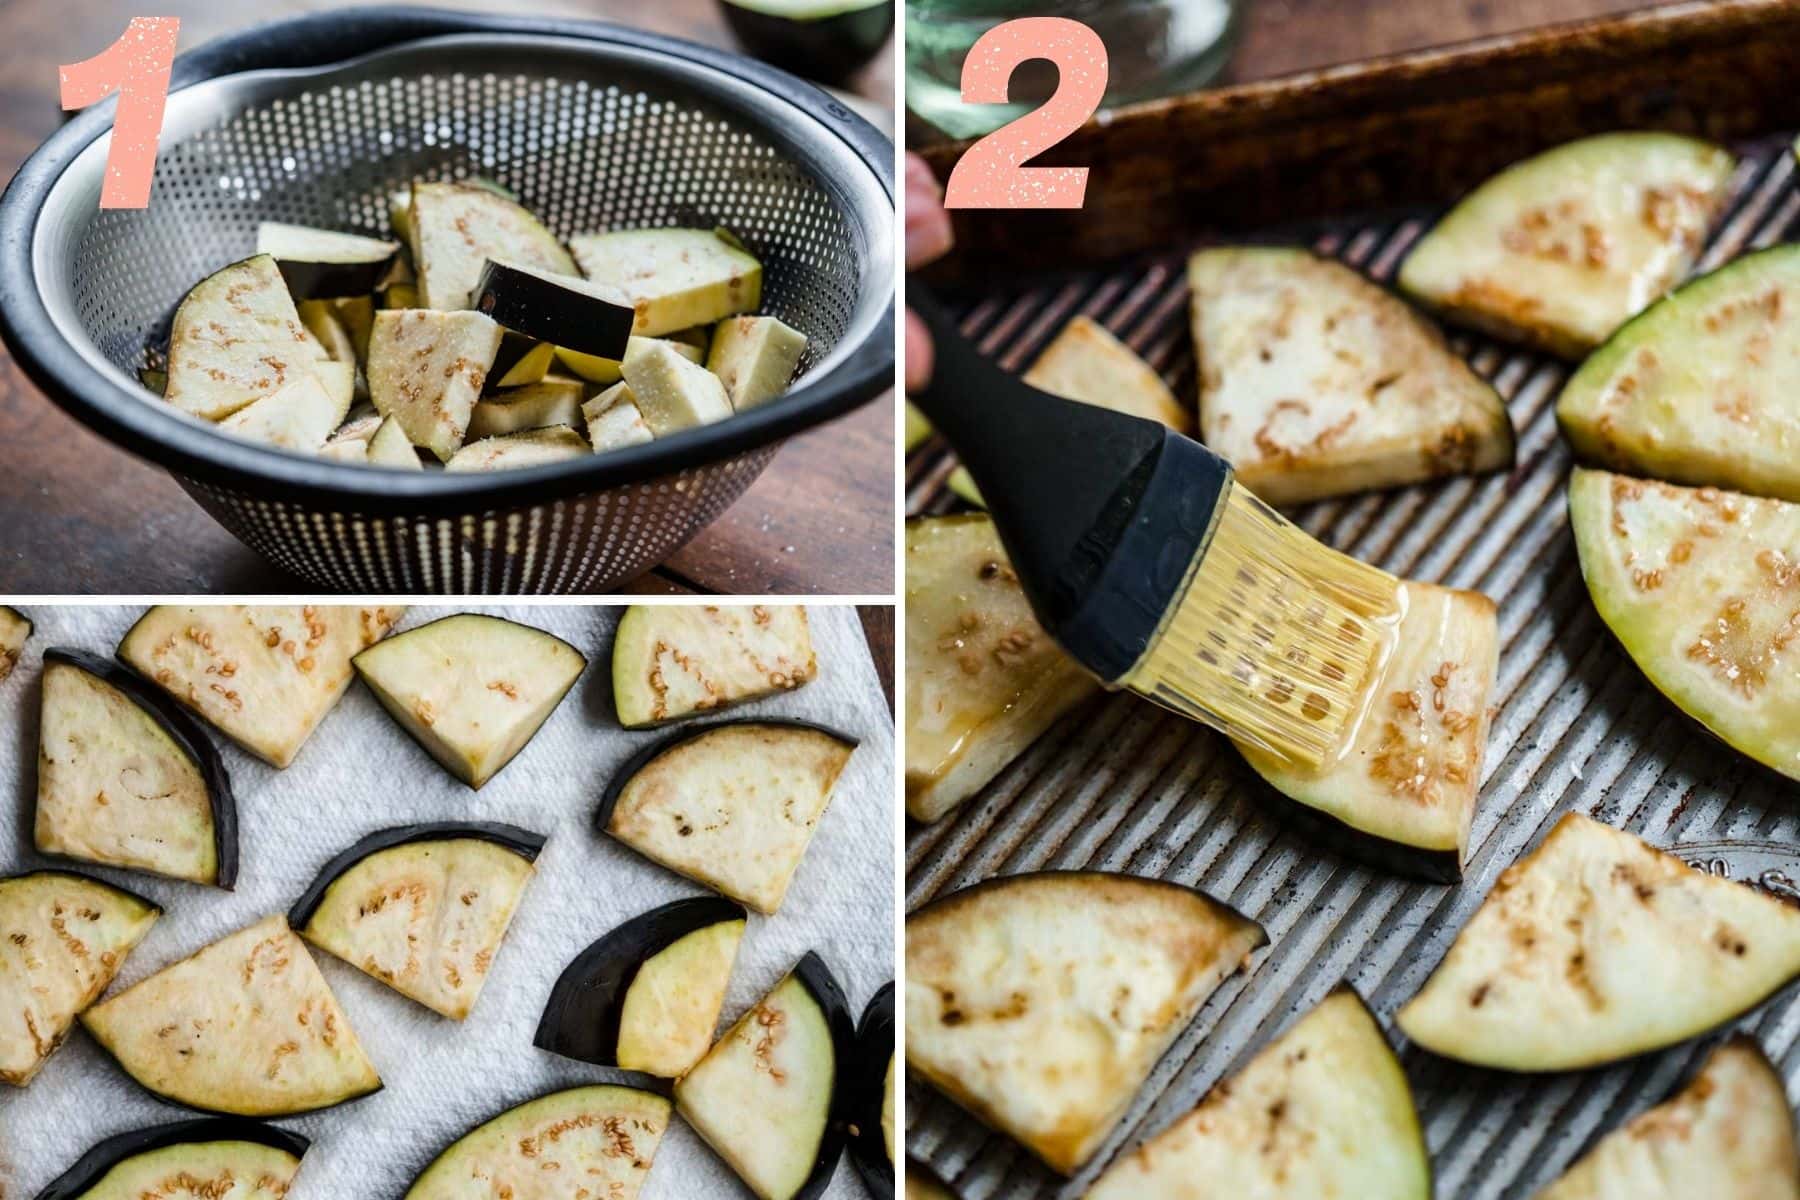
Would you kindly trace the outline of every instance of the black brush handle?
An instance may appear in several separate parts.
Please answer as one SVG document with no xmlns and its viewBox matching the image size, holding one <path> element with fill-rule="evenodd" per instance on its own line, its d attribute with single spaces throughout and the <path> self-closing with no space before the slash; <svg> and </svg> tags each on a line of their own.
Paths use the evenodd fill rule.
<svg viewBox="0 0 1800 1200">
<path fill-rule="evenodd" d="M 955 449 L 980 490 L 1039 621 L 1068 652 L 1104 679 L 1117 680 L 1141 657 L 1211 534 L 1212 522 L 1230 478 L 1229 465 L 1201 445 L 1153 421 L 1054 396 L 1030 387 L 983 356 L 925 286 L 909 275 L 907 301 L 932 335 L 935 365 L 929 385 L 911 398 Z"/>
</svg>

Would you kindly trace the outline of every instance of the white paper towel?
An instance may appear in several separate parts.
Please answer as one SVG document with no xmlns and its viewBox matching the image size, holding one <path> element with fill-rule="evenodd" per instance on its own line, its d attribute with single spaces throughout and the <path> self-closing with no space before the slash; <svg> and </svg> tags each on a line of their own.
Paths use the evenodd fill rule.
<svg viewBox="0 0 1800 1200">
<path fill-rule="evenodd" d="M 276 771 L 214 735 L 229 767 L 240 814 L 241 871 L 234 893 L 97 867 L 78 866 L 160 902 L 166 913 L 127 961 L 114 991 L 269 913 L 284 912 L 330 857 L 372 830 L 415 822 L 461 819 L 506 821 L 550 838 L 478 1003 L 467 1022 L 446 1021 L 323 952 L 313 952 L 387 1086 L 381 1093 L 335 1110 L 279 1122 L 313 1139 L 292 1200 L 397 1200 L 415 1175 L 445 1144 L 498 1111 L 545 1091 L 595 1080 L 599 1072 L 531 1045 L 543 1004 L 563 966 L 590 942 L 639 912 L 705 890 L 645 860 L 592 828 L 596 800 L 615 766 L 660 733 L 628 733 L 617 726 L 610 690 L 610 645 L 617 608 L 545 606 L 477 609 L 548 629 L 587 653 L 590 666 L 531 743 L 477 794 L 449 776 L 405 735 L 361 684 L 354 684 L 286 771 Z M 862 738 L 776 917 L 751 917 L 723 1017 L 728 1023 L 769 989 L 807 949 L 817 949 L 841 981 L 855 1014 L 894 973 L 893 724 L 854 608 L 814 605 L 809 610 L 820 670 L 817 680 L 795 692 L 733 710 L 733 715 L 790 715 L 819 721 Z M 78 1029 L 26 1090 L 0 1089 L 0 1200 L 29 1200 L 101 1137 L 194 1115 L 145 1095 Z M 0 778 L 10 782 L 13 802 L 0 805 L 0 875 L 49 863 L 31 847 L 41 651 L 67 645 L 110 656 L 140 608 L 29 607 L 36 630 L 16 671 L 0 688 Z M 676 1118 L 662 1144 L 643 1194 L 646 1200 L 686 1200 L 747 1194 L 693 1132 Z M 852 1200 L 865 1194 L 846 1157 L 826 1196 Z M 401 622 L 405 629 L 454 610 L 414 607 Z"/>
</svg>

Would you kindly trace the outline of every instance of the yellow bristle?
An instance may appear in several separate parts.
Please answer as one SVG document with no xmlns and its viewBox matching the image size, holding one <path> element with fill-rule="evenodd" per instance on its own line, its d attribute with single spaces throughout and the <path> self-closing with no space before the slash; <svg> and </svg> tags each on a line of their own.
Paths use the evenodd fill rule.
<svg viewBox="0 0 1800 1200">
<path fill-rule="evenodd" d="M 1317 542 L 1234 482 L 1209 544 L 1190 569 L 1184 592 L 1169 610 L 1141 660 L 1118 683 L 1155 702 L 1304 768 L 1322 769 L 1343 755 L 1368 707 L 1374 683 L 1392 648 L 1404 601 L 1399 579 Z"/>
</svg>

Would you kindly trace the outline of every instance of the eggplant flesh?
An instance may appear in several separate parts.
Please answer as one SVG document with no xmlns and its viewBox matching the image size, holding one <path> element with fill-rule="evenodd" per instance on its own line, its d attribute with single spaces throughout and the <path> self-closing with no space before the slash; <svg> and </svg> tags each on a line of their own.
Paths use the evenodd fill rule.
<svg viewBox="0 0 1800 1200">
<path fill-rule="evenodd" d="M 1537 1200 L 1685 1200 L 1703 1195 L 1711 1200 L 1800 1200 L 1800 1156 L 1783 1079 L 1754 1039 L 1739 1035 L 1714 1050 L 1694 1079 L 1664 1101 L 1605 1137 L 1556 1182 L 1537 1194 Z"/>
<path fill-rule="evenodd" d="M 1268 941 L 1262 927 L 1198 892 L 1165 882 L 1094 872 L 1050 872 L 995 879 L 937 900 L 910 915 L 906 924 L 905 1051 L 909 1068 L 983 1122 L 1015 1139 L 1057 1172 L 1071 1175 L 1092 1157 L 1116 1125 L 1154 1065 L 1214 991 Z"/>
<path fill-rule="evenodd" d="M 180 410 L 208 420 L 220 420 L 310 374 L 315 364 L 326 361 L 325 351 L 307 331 L 273 257 L 259 255 L 227 267 L 201 281 L 181 302 L 171 326 L 165 399 Z"/>
<path fill-rule="evenodd" d="M 591 446 L 572 428 L 565 425 L 527 430 L 468 442 L 455 452 L 445 464 L 445 470 L 453 472 L 473 472 L 518 469 L 584 458 L 591 454 Z"/>
<path fill-rule="evenodd" d="M 1418 994 L 1397 1013 L 1399 1026 L 1413 1041 L 1445 1058 L 1524 1073 L 1582 1069 L 1673 1045 L 1737 1017 L 1800 974 L 1800 910 L 1750 886 L 1702 872 L 1622 831 L 1573 813 L 1565 815 L 1537 848 L 1505 871 Z"/>
<path fill-rule="evenodd" d="M 554 274 L 577 275 L 576 264 L 562 244 L 524 206 L 488 187 L 449 183 L 414 183 L 406 229 L 422 308 L 452 311 L 470 308 L 486 262 L 492 258 Z"/>
<path fill-rule="evenodd" d="M 540 629 L 487 615 L 457 614 L 411 629 L 356 656 L 354 669 L 401 727 L 451 774 L 477 790 L 521 752 L 561 702 L 587 664 L 584 656 L 568 643 Z"/>
<path fill-rule="evenodd" d="M 709 606 L 633 606 L 620 618 L 612 648 L 612 684 L 619 723 L 628 728 L 646 727 L 792 690 L 815 679 L 819 671 L 805 608 L 799 605 Z"/>
<path fill-rule="evenodd" d="M 502 329 L 484 314 L 472 312 L 436 312 L 423 309 L 385 310 L 375 316 L 367 371 L 371 398 L 378 411 L 397 420 L 410 440 L 446 463 L 460 449 L 502 338 Z"/>
<path fill-rule="evenodd" d="M 255 1122 L 224 1117 L 174 1123 L 120 1134 L 98 1144 L 38 1196 L 37 1200 L 155 1200 L 188 1197 L 209 1200 L 283 1200 L 310 1144 L 305 1137 Z"/>
<path fill-rule="evenodd" d="M 952 1193 L 934 1176 L 918 1165 L 909 1162 L 905 1169 L 904 1200 L 956 1200 Z"/>
<path fill-rule="evenodd" d="M 670 1101 L 651 1092 L 617 1085 L 596 1085 L 555 1092 L 508 1110 L 471 1131 L 441 1153 L 407 1190 L 404 1200 L 568 1200 L 570 1196 L 591 1195 L 597 1200 L 635 1200 L 650 1170 L 670 1115 Z"/>
<path fill-rule="evenodd" d="M 82 1025 L 130 1076 L 158 1097 L 206 1111 L 253 1117 L 293 1115 L 336 1105 L 377 1091 L 382 1083 L 304 944 L 276 914 L 225 937 L 86 1011 Z"/>
<path fill-rule="evenodd" d="M 706 367 L 722 381 L 734 410 L 741 412 L 784 394 L 807 345 L 806 336 L 772 316 L 739 316 L 721 322 L 708 350 Z"/>
<path fill-rule="evenodd" d="M 799 722 L 743 721 L 723 723 L 684 733 L 652 746 L 621 768 L 602 801 L 599 823 L 605 832 L 652 860 L 769 916 L 778 910 L 856 743 L 841 734 Z"/>
<path fill-rule="evenodd" d="M 1576 468 L 1569 483 L 1569 514 L 1583 576 L 1599 614 L 1643 673 L 1671 701 L 1729 745 L 1791 779 L 1800 779 L 1800 674 L 1795 671 L 1791 643 L 1800 624 L 1800 505 L 1706 488 L 1694 489 Z"/>
<path fill-rule="evenodd" d="M 277 606 L 164 606 L 152 607 L 124 636 L 117 655 L 128 665 L 249 752 L 276 767 L 286 767 L 352 681 L 351 656 L 386 637 L 406 609 L 333 605 Z"/>
<path fill-rule="evenodd" d="M 199 725 L 175 704 L 118 663 L 54 647 L 46 652 L 42 688 L 34 842 L 41 852 L 229 888 L 235 883 L 237 860 L 235 801 L 225 766 Z"/>
<path fill-rule="evenodd" d="M 68 872 L 41 871 L 0 879 L 0 1083 L 26 1087 L 70 1031 L 78 1015 L 102 995 L 129 954 L 162 913 L 147 900 L 94 879 Z"/>
<path fill-rule="evenodd" d="M 579 1060 L 673 1079 L 684 1074 L 711 1048 L 746 920 L 744 908 L 721 898 L 700 897 L 675 901 L 634 918 L 602 937 L 574 960 L 559 978 L 540 1022 L 535 1042 L 541 1048 Z"/>
<path fill-rule="evenodd" d="M 824 1192 L 842 1151 L 843 1130 L 831 1119 L 854 1035 L 843 994 L 818 955 L 809 953 L 791 974 L 746 1013 L 675 1087 L 676 1109 L 761 1200 L 812 1200 Z"/>
<path fill-rule="evenodd" d="M 0 682 L 4 682 L 14 670 L 33 631 L 33 623 L 16 609 L 0 605 Z"/>
<path fill-rule="evenodd" d="M 1067 712 L 1099 692 L 1098 682 L 1058 648 L 1038 623 L 989 517 L 975 514 L 908 520 L 905 534 L 906 644 L 905 776 L 907 812 L 918 821 L 935 821 L 977 793 Z"/>
<path fill-rule="evenodd" d="M 367 297 L 377 289 L 389 274 L 400 249 L 398 243 L 324 229 L 266 221 L 259 226 L 256 252 L 274 257 L 292 295 L 298 299 Z"/>
<path fill-rule="evenodd" d="M 452 1020 L 465 1020 L 479 996 L 533 870 L 533 861 L 544 839 L 515 827 L 442 824 L 389 830 L 372 836 L 333 861 L 289 916 L 289 923 L 309 942 L 360 969 L 404 995 Z"/>
<path fill-rule="evenodd" d="M 1430 1200 L 1433 1187 L 1428 1153 L 1407 1079 L 1379 1024 L 1356 993 L 1346 988 L 1335 992 L 1259 1053 L 1243 1069 L 1213 1090 L 1198 1108 L 1109 1168 L 1087 1193 L 1087 1200 L 1179 1200 L 1200 1195 L 1253 1196 L 1270 1200 L 1313 1200 L 1321 1196 L 1380 1197 L 1384 1200 Z"/>
<path fill-rule="evenodd" d="M 1579 456 L 1597 465 L 1680 484 L 1721 487 L 1789 501 L 1800 501 L 1800 324 L 1800 246 L 1782 245 L 1745 256 L 1676 290 L 1619 330 L 1572 375 L 1556 402 L 1559 425 Z"/>
<path fill-rule="evenodd" d="M 711 230 L 663 228 L 625 230 L 575 237 L 570 244 L 575 257 L 587 279 L 620 292 L 636 309 L 634 333 L 654 337 L 712 323 L 733 315 L 756 311 L 762 300 L 762 266 L 735 241 Z"/>
<path fill-rule="evenodd" d="M 731 402 L 720 379 L 666 342 L 642 337 L 634 341 L 621 362 L 621 374 L 653 435 L 660 438 L 690 428 L 721 421 L 733 415 Z"/>
</svg>

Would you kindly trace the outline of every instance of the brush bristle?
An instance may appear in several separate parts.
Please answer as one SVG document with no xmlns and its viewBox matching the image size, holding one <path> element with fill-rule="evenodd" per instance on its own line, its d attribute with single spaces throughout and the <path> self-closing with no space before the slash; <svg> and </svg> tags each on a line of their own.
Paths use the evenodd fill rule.
<svg viewBox="0 0 1800 1200">
<path fill-rule="evenodd" d="M 1367 708 L 1376 677 L 1391 652 L 1403 602 L 1399 579 L 1317 542 L 1234 482 L 1212 538 L 1189 572 L 1188 583 L 1138 664 L 1119 682 L 1143 696 L 1305 769 L 1324 769 L 1345 753 Z"/>
</svg>

